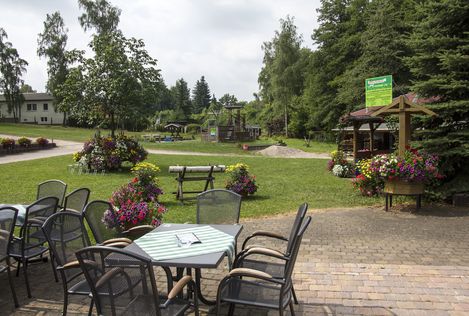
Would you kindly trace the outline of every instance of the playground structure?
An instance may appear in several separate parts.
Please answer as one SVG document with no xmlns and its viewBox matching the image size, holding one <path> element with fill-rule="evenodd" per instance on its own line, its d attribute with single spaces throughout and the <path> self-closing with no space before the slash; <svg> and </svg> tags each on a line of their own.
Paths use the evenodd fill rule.
<svg viewBox="0 0 469 316">
<path fill-rule="evenodd" d="M 237 104 L 233 105 L 231 104 L 224 107 L 228 113 L 228 120 L 227 125 L 218 125 L 214 119 L 209 121 L 207 130 L 202 132 L 202 140 L 213 142 L 229 142 L 252 141 L 256 140 L 260 135 L 260 126 L 247 126 L 245 120 L 245 116 L 241 114 L 242 105 Z"/>
</svg>

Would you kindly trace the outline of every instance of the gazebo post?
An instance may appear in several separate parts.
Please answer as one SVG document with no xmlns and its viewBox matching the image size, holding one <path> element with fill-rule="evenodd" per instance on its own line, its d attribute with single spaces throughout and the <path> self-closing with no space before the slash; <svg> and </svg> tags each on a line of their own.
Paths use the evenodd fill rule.
<svg viewBox="0 0 469 316">
<path fill-rule="evenodd" d="M 375 130 L 374 123 L 370 122 L 369 125 L 370 130 L 369 135 L 370 139 L 369 144 L 369 148 L 371 155 L 372 156 L 373 156 L 374 146 L 374 132 Z"/>
<path fill-rule="evenodd" d="M 407 146 L 409 145 L 411 136 L 411 124 L 410 126 L 411 120 L 410 113 L 406 111 L 405 107 L 405 103 L 404 96 L 401 95 L 399 98 L 399 156 L 403 156 L 405 152 Z"/>
<path fill-rule="evenodd" d="M 360 126 L 358 122 L 354 122 L 353 125 L 353 154 L 354 160 L 356 160 L 358 156 L 358 140 L 359 128 Z"/>
</svg>

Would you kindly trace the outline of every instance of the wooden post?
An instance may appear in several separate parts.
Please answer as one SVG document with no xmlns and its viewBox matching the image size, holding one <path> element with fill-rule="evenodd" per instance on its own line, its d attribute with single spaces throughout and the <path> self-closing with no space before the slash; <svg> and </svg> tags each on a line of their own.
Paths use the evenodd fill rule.
<svg viewBox="0 0 469 316">
<path fill-rule="evenodd" d="M 354 160 L 356 160 L 358 155 L 357 156 L 358 150 L 358 140 L 359 128 L 359 124 L 358 122 L 354 122 L 353 127 L 353 154 Z"/>
<path fill-rule="evenodd" d="M 406 111 L 405 104 L 404 96 L 400 96 L 399 99 L 399 156 L 403 156 L 408 145 L 410 141 L 411 132 L 410 123 L 411 120 L 410 113 Z"/>
<path fill-rule="evenodd" d="M 369 147 L 371 155 L 371 157 L 373 156 L 374 146 L 374 132 L 375 130 L 374 125 L 375 124 L 370 122 L 369 125 L 370 130 L 369 135 L 370 139 L 369 143 Z"/>
</svg>

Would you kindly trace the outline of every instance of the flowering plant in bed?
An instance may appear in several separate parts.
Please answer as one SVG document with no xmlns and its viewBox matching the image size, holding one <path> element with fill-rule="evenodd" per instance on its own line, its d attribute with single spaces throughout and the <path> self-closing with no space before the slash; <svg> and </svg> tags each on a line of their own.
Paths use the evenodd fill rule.
<svg viewBox="0 0 469 316">
<path fill-rule="evenodd" d="M 167 210 L 164 205 L 158 202 L 158 196 L 164 192 L 158 186 L 158 180 L 156 176 L 160 169 L 156 165 L 149 163 L 143 162 L 135 165 L 131 170 L 134 176 L 131 181 L 114 192 L 109 202 L 113 205 L 113 210 L 107 210 L 104 214 L 103 221 L 108 228 L 116 228 L 121 230 L 125 230 L 138 225 L 148 224 L 156 227 L 162 223 L 163 215 Z"/>
<path fill-rule="evenodd" d="M 439 160 L 437 156 L 413 149 L 408 148 L 402 157 L 399 157 L 394 154 L 383 155 L 379 155 L 367 160 L 361 160 L 357 165 L 360 173 L 352 182 L 354 186 L 360 190 L 363 195 L 371 196 L 376 195 L 383 191 L 384 186 L 386 182 L 401 181 L 411 183 L 431 184 L 444 177 L 439 172 L 438 166 Z"/>
<path fill-rule="evenodd" d="M 327 167 L 328 171 L 332 172 L 335 176 L 340 177 L 347 178 L 353 176 L 355 172 L 355 168 L 353 164 L 347 160 L 344 151 L 336 150 L 331 152 L 331 160 L 328 161 Z"/>
<path fill-rule="evenodd" d="M 91 170 L 104 171 L 102 170 L 110 171 L 119 169 L 123 162 L 129 162 L 134 165 L 146 159 L 148 154 L 136 140 L 126 136 L 124 134 L 120 134 L 114 138 L 110 137 L 103 137 L 98 134 L 93 138 L 85 143 L 81 151 L 73 154 L 73 160 Z"/>
<path fill-rule="evenodd" d="M 438 157 L 416 149 L 408 148 L 404 153 L 403 157 L 399 157 L 393 154 L 376 156 L 371 159 L 370 172 L 375 173 L 380 178 L 385 181 L 401 180 L 408 182 L 417 182 L 428 183 L 443 177 L 439 172 L 438 165 L 439 161 Z"/>
<path fill-rule="evenodd" d="M 258 188 L 256 181 L 255 176 L 249 175 L 248 166 L 243 163 L 236 163 L 238 164 L 228 166 L 225 172 L 230 174 L 230 179 L 226 183 L 226 189 L 230 190 L 241 195 L 245 197 L 256 192 Z"/>
</svg>

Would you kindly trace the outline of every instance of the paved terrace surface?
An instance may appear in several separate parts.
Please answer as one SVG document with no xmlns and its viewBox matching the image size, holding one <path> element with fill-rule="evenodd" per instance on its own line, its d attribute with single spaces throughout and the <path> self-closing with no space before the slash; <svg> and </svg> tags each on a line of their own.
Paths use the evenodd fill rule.
<svg viewBox="0 0 469 316">
<path fill-rule="evenodd" d="M 469 315 L 469 211 L 444 208 L 429 210 L 424 208 L 419 213 L 399 212 L 385 212 L 381 209 L 366 208 L 345 210 L 337 209 L 309 212 L 313 217 L 312 224 L 306 233 L 294 273 L 294 282 L 300 304 L 295 306 L 296 315 Z M 30 278 L 34 299 L 27 299 L 22 276 L 14 279 L 21 307 L 14 311 L 7 283 L 6 273 L 0 274 L 0 315 L 60 315 L 62 306 L 62 284 L 54 282 L 50 264 L 37 263 L 30 266 Z M 287 234 L 295 214 L 267 218 L 242 220 L 245 228 L 240 240 L 257 229 L 269 229 Z M 215 271 L 204 271 L 203 290 L 210 297 L 214 297 L 217 284 L 226 271 L 222 267 Z M 68 315 L 86 315 L 89 301 L 85 298 L 72 296 Z M 275 311 L 268 312 L 256 309 L 236 308 L 235 315 L 278 315 Z M 202 315 L 207 314 L 213 315 L 213 311 L 202 305 Z"/>
</svg>

